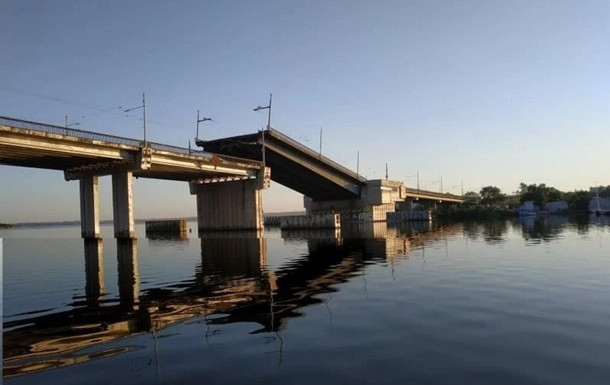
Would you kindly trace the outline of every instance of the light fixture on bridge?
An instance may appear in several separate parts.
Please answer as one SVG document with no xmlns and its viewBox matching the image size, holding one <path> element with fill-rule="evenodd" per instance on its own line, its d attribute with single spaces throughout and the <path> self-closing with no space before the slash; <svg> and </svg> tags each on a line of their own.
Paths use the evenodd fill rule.
<svg viewBox="0 0 610 385">
<path fill-rule="evenodd" d="M 143 104 L 139 106 L 124 110 L 122 111 L 124 112 L 128 112 L 142 108 L 143 110 L 143 127 L 144 141 L 144 145 L 145 147 L 147 143 L 146 132 L 146 110 L 145 95 L 143 92 Z"/>
<path fill-rule="evenodd" d="M 272 94 L 270 94 L 269 103 L 269 105 L 264 107 L 259 106 L 256 108 L 252 110 L 256 112 L 257 112 L 261 110 L 268 109 L 268 115 L 267 130 L 271 129 L 270 128 L 271 109 L 272 107 Z M 264 168 L 266 164 L 265 155 L 265 131 L 263 128 L 262 133 L 262 158 L 263 166 Z"/>
<path fill-rule="evenodd" d="M 203 141 L 199 139 L 199 123 L 201 123 L 207 121 L 213 121 L 213 119 L 211 118 L 204 117 L 200 119 L 200 112 L 201 111 L 197 110 L 197 121 L 196 119 L 197 124 L 196 129 L 196 133 L 195 142 L 197 146 L 203 147 Z"/>
<path fill-rule="evenodd" d="M 417 175 L 409 175 L 405 177 L 408 178 L 412 178 L 416 177 L 417 179 L 417 189 L 419 192 L 420 188 L 420 184 L 419 171 L 419 169 L 416 174 Z"/>
<path fill-rule="evenodd" d="M 68 127 L 77 126 L 81 124 L 79 122 L 75 123 L 68 124 L 68 115 L 65 115 L 65 128 L 70 128 Z"/>
</svg>

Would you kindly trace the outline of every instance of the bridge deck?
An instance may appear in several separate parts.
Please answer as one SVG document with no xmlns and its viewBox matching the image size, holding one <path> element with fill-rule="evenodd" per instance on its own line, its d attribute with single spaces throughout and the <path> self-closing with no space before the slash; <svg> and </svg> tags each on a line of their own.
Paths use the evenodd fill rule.
<svg viewBox="0 0 610 385">
<path fill-rule="evenodd" d="M 89 174 L 102 175 L 121 170 L 133 171 L 134 176 L 148 178 L 190 181 L 194 180 L 228 178 L 254 178 L 262 166 L 260 162 L 215 154 L 152 142 L 146 143 L 133 139 L 9 118 L 0 117 L 0 164 L 28 167 L 61 170 L 65 172 L 67 179 L 74 179 Z"/>
<path fill-rule="evenodd" d="M 274 129 L 265 130 L 265 141 L 266 163 L 272 169 L 271 179 L 281 184 L 316 200 L 337 200 L 359 198 L 361 186 L 366 185 L 366 178 L 303 145 Z M 262 161 L 262 132 L 208 141 L 199 141 L 197 145 L 202 145 L 206 150 L 221 154 Z"/>
</svg>

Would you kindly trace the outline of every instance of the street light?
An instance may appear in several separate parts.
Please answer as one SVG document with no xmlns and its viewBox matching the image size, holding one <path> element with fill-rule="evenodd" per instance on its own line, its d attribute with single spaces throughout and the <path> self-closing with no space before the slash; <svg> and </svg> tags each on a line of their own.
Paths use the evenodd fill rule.
<svg viewBox="0 0 610 385">
<path fill-rule="evenodd" d="M 203 141 L 200 141 L 199 138 L 199 123 L 207 121 L 214 121 L 210 118 L 204 117 L 200 119 L 200 112 L 201 111 L 197 110 L 197 125 L 196 132 L 195 143 L 199 146 L 203 147 Z"/>
<path fill-rule="evenodd" d="M 269 103 L 269 105 L 264 107 L 259 106 L 256 108 L 252 110 L 256 112 L 257 112 L 261 110 L 268 109 L 268 115 L 267 130 L 271 129 L 270 128 L 271 109 L 272 107 L 272 94 L 270 94 Z M 262 158 L 263 166 L 264 168 L 266 164 L 265 153 L 265 131 L 263 128 L 262 133 Z"/>
<path fill-rule="evenodd" d="M 143 92 L 143 104 L 139 106 L 132 108 L 124 110 L 122 111 L 124 112 L 128 112 L 142 108 L 143 110 L 143 125 L 144 141 L 144 145 L 145 147 L 147 143 L 146 132 L 146 108 L 145 99 L 145 95 Z"/>
<path fill-rule="evenodd" d="M 417 179 L 417 189 L 419 193 L 420 187 L 420 182 L 419 173 L 419 169 L 416 174 L 417 175 L 409 175 L 405 177 L 407 178 L 411 178 L 416 177 Z"/>
<path fill-rule="evenodd" d="M 69 127 L 81 125 L 80 124 L 79 122 L 75 123 L 68 124 L 68 115 L 65 115 L 65 121 L 66 135 L 68 135 L 68 129 Z"/>
<path fill-rule="evenodd" d="M 443 179 L 441 176 L 440 180 L 431 181 L 429 184 L 435 184 L 440 183 L 440 192 L 442 195 L 443 191 Z"/>
</svg>

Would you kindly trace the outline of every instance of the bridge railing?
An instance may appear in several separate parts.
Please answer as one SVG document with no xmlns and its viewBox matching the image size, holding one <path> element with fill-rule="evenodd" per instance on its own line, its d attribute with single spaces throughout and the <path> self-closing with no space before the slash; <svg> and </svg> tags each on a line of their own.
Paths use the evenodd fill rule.
<svg viewBox="0 0 610 385">
<path fill-rule="evenodd" d="M 415 195 L 425 195 L 441 199 L 445 198 L 446 199 L 463 200 L 463 197 L 461 196 L 449 193 L 443 193 L 417 189 L 413 188 L 405 187 L 405 191 L 408 193 Z"/>
<path fill-rule="evenodd" d="M 4 125 L 12 127 L 42 132 L 76 137 L 85 139 L 96 140 L 117 144 L 139 147 L 143 146 L 143 141 L 131 138 L 122 137 L 108 134 L 104 134 L 96 132 L 40 123 L 36 122 L 0 116 L 0 125 Z M 147 143 L 155 150 L 209 157 L 212 154 L 202 151 L 176 146 L 152 142 Z"/>
</svg>

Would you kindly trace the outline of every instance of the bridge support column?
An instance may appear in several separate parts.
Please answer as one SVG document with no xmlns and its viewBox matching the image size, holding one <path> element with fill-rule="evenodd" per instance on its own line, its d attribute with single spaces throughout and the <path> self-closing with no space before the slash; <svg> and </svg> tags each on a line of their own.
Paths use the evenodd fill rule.
<svg viewBox="0 0 610 385">
<path fill-rule="evenodd" d="M 197 187 L 197 214 L 199 231 L 238 230 L 258 230 L 263 228 L 262 191 L 255 180 L 246 180 L 244 181 L 237 181 L 202 184 Z"/>
<path fill-rule="evenodd" d="M 99 191 L 98 176 L 89 176 L 80 179 L 80 206 L 81 234 L 82 238 L 89 239 L 100 239 L 100 234 L 99 200 Z"/>
<path fill-rule="evenodd" d="M 197 204 L 198 232 L 213 231 L 254 230 L 263 230 L 262 190 L 268 187 L 270 176 L 269 167 L 261 171 L 256 179 L 237 180 L 206 183 L 190 182 L 190 193 L 196 195 Z"/>
<path fill-rule="evenodd" d="M 133 210 L 133 179 L 132 172 L 123 172 L 112 174 L 113 215 L 114 221 L 114 228 L 115 238 L 120 239 L 126 239 L 135 238 Z"/>
</svg>

